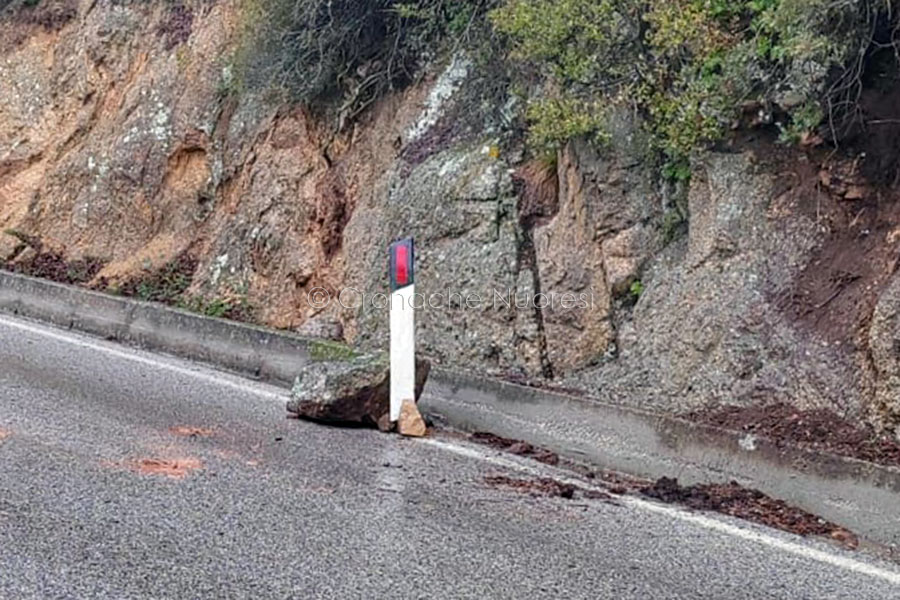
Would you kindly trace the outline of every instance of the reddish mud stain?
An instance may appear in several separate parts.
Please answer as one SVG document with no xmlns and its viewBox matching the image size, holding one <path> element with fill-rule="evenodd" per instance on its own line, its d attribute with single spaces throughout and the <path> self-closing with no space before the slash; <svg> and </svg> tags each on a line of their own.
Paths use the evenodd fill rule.
<svg viewBox="0 0 900 600">
<path fill-rule="evenodd" d="M 131 466 L 138 472 L 143 474 L 160 475 L 175 479 L 182 479 L 187 476 L 190 472 L 204 468 L 203 464 L 199 459 L 193 458 L 165 459 L 144 458 L 133 462 Z"/>
<path fill-rule="evenodd" d="M 204 437 L 210 437 L 214 434 L 214 430 L 190 426 L 176 426 L 171 428 L 170 427 L 170 432 L 178 436 L 195 438 Z"/>
<path fill-rule="evenodd" d="M 0 428 L 0 441 L 2 441 L 10 436 L 11 436 L 11 432 L 7 430 Z"/>
</svg>

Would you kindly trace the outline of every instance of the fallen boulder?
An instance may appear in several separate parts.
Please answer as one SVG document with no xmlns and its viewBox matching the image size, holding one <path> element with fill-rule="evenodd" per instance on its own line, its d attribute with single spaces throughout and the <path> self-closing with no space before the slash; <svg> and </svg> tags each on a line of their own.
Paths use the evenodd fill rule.
<svg viewBox="0 0 900 600">
<path fill-rule="evenodd" d="M 288 411 L 308 420 L 338 425 L 377 427 L 382 430 L 389 430 L 392 425 L 389 418 L 390 402 L 390 362 L 388 356 L 381 354 L 359 356 L 343 360 L 314 361 L 308 364 L 296 378 L 287 407 Z M 430 362 L 423 360 L 416 360 L 416 374 L 415 401 L 420 397 L 430 369 Z"/>
</svg>

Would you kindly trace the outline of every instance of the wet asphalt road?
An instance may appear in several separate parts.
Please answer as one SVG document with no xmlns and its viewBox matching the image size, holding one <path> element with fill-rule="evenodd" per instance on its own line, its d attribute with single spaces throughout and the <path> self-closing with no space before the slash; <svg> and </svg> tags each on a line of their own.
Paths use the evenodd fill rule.
<svg viewBox="0 0 900 600">
<path fill-rule="evenodd" d="M 544 598 L 627 599 L 900 598 L 900 570 L 866 555 L 718 517 L 697 516 L 639 501 L 609 502 L 536 497 L 485 485 L 489 475 L 523 476 L 518 469 L 539 468 L 524 461 L 495 458 L 493 452 L 446 439 L 411 441 L 366 430 L 342 430 L 286 419 L 281 391 L 170 357 L 161 357 L 0 315 L 0 599 L 106 598 L 299 598 Z"/>
</svg>

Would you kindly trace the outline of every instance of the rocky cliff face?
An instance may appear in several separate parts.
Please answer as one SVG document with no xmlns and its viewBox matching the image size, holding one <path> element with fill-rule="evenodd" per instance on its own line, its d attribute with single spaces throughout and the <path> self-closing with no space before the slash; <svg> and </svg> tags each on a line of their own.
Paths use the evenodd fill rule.
<svg viewBox="0 0 900 600">
<path fill-rule="evenodd" d="M 571 142 L 554 162 L 526 161 L 517 129 L 518 106 L 498 74 L 483 72 L 463 53 L 437 63 L 421 81 L 380 101 L 343 130 L 301 107 L 277 105 L 261 93 L 230 94 L 229 58 L 235 44 L 237 9 L 231 2 L 133 3 L 105 0 L 46 0 L 3 15 L 0 29 L 0 227 L 20 233 L 0 237 L 0 254 L 15 264 L 29 259 L 21 235 L 33 236 L 69 261 L 91 257 L 103 265 L 88 284 L 113 289 L 130 286 L 174 264 L 189 266 L 187 296 L 241 303 L 250 317 L 262 323 L 366 346 L 384 346 L 388 327 L 384 305 L 387 244 L 409 234 L 417 240 L 417 288 L 426 307 L 419 312 L 421 348 L 441 363 L 518 378 L 556 381 L 615 401 L 679 412 L 718 402 L 747 404 L 781 399 L 803 407 L 823 407 L 894 430 L 900 411 L 900 276 L 896 275 L 900 213 L 890 192 L 871 187 L 850 160 L 777 146 L 762 137 L 703 157 L 687 190 L 662 184 L 646 162 L 645 143 L 630 115 L 620 115 L 609 149 Z"/>
</svg>

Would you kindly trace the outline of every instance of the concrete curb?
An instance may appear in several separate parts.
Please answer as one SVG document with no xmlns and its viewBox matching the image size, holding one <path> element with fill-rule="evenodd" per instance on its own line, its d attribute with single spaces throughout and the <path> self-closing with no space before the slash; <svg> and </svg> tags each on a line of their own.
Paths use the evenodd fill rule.
<svg viewBox="0 0 900 600">
<path fill-rule="evenodd" d="M 302 366 L 309 362 L 311 347 L 320 342 L 237 322 L 211 318 L 158 304 L 110 295 L 7 272 L 0 270 L 0 310 L 47 322 L 97 336 L 210 363 L 275 383 L 290 385 Z"/>
<path fill-rule="evenodd" d="M 647 478 L 676 477 L 686 483 L 735 480 L 849 528 L 871 541 L 892 545 L 900 544 L 900 469 L 789 447 L 779 447 L 771 442 L 662 415 L 607 404 L 575 396 L 493 380 L 443 368 L 434 368 L 420 404 L 424 411 L 441 416 L 452 426 L 466 430 L 482 430 L 543 446 L 569 458 Z M 290 385 L 299 369 L 311 360 L 316 341 L 249 325 L 205 317 L 188 312 L 0 271 L 0 310 L 138 346 L 204 361 L 278 384 Z"/>
</svg>

